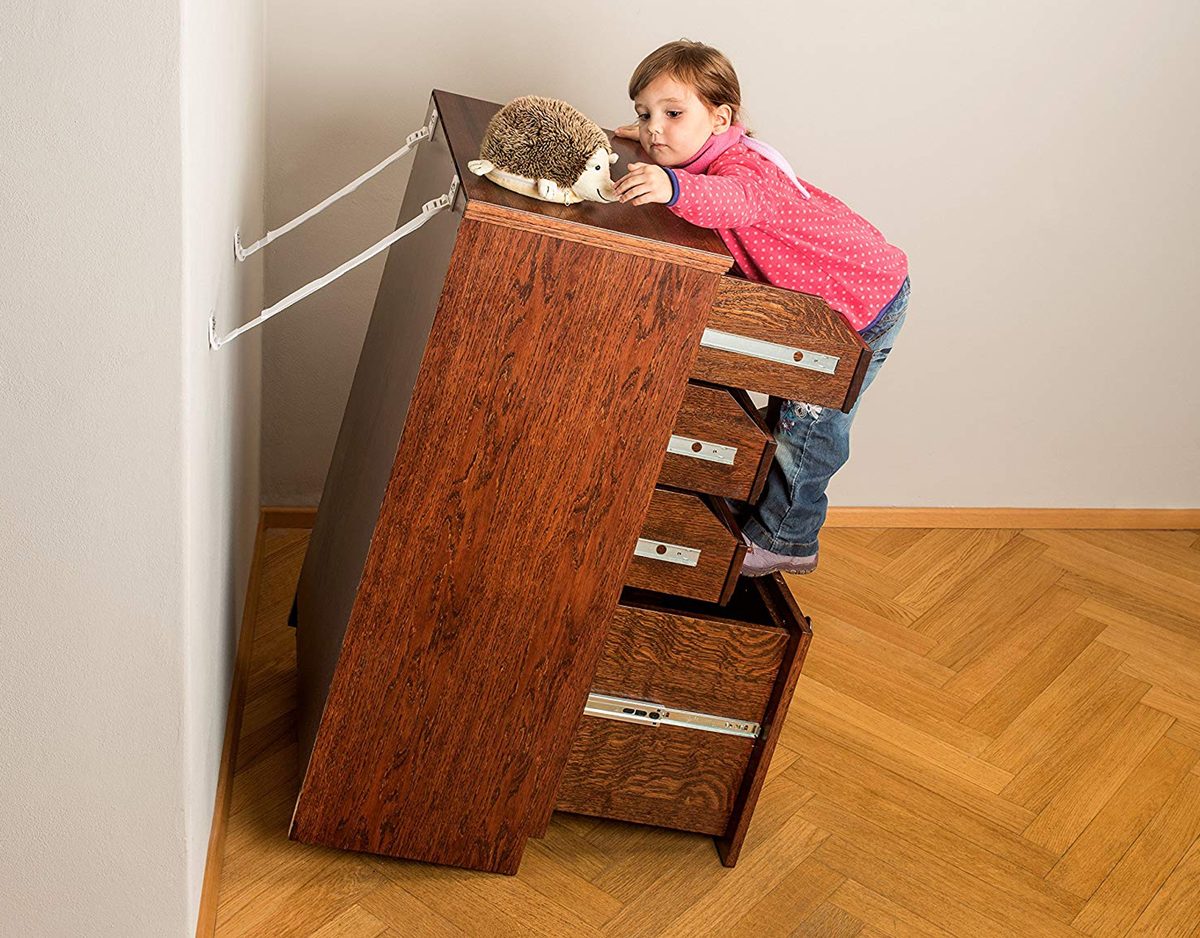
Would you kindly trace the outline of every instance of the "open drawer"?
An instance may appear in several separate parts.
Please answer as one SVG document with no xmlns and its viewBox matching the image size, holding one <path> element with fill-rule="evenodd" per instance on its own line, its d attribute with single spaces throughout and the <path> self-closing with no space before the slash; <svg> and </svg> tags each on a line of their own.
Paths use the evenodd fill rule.
<svg viewBox="0 0 1200 938">
<path fill-rule="evenodd" d="M 727 602 L 732 593 L 747 549 L 735 519 L 722 499 L 659 485 L 655 488 L 625 581 L 630 586 L 718 603 Z"/>
<path fill-rule="evenodd" d="M 758 578 L 741 578 L 727 607 L 657 596 L 627 587 L 616 611 L 558 793 L 556 809 L 715 835 L 724 864 L 732 867 L 747 828 L 810 640 L 811 630 L 779 574 Z"/>
<path fill-rule="evenodd" d="M 761 493 L 776 447 L 774 437 L 744 390 L 695 381 L 689 381 L 659 477 L 661 484 L 753 503 Z"/>
<path fill-rule="evenodd" d="M 848 413 L 859 394 L 872 351 L 845 318 L 820 298 L 725 274 L 721 280 L 691 375 L 696 379 L 839 409 Z"/>
</svg>

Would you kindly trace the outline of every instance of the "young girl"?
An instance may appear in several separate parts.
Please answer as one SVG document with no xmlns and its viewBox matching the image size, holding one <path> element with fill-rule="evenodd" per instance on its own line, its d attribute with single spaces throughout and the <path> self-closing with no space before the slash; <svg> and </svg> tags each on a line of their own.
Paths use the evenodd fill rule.
<svg viewBox="0 0 1200 938">
<path fill-rule="evenodd" d="M 683 39 L 660 47 L 639 64 L 629 83 L 638 122 L 618 129 L 617 135 L 638 140 L 654 163 L 633 163 L 615 186 L 621 201 L 636 205 L 662 202 L 675 214 L 696 225 L 715 229 L 737 262 L 734 274 L 820 297 L 846 317 L 874 351 L 859 396 L 867 390 L 888 355 L 904 320 L 909 294 L 907 257 L 875 228 L 833 196 L 798 178 L 780 153 L 750 136 L 738 119 L 741 100 L 739 83 L 731 63 L 716 48 Z M 826 517 L 828 480 L 849 458 L 849 431 L 859 404 L 847 414 L 802 402 L 785 401 L 775 430 L 778 447 L 762 497 L 742 524 L 749 549 L 742 572 L 754 577 L 777 571 L 808 574 L 817 566 L 819 531 Z"/>
</svg>

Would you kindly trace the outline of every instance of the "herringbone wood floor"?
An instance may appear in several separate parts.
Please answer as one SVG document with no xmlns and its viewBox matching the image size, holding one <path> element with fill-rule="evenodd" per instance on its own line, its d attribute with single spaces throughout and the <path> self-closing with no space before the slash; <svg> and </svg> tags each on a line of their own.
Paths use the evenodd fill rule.
<svg viewBox="0 0 1200 938">
<path fill-rule="evenodd" d="M 219 898 L 218 938 L 398 938 L 402 936 L 905 936 L 1139 936 L 1200 938 L 1200 536 L 1195 532 L 826 529 L 819 571 L 789 584 L 815 629 L 812 647 L 739 866 L 726 871 L 706 837 L 558 813 L 544 841 L 530 841 L 518 877 L 503 877 L 310 847 L 285 839 L 296 789 L 294 636 L 285 621 L 307 541 L 307 531 L 268 531 L 253 659 Z"/>
</svg>

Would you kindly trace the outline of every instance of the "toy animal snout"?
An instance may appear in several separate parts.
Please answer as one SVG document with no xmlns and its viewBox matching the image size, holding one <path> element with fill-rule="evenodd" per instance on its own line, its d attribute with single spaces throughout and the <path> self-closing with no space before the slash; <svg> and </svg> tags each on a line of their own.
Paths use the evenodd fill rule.
<svg viewBox="0 0 1200 938">
<path fill-rule="evenodd" d="M 610 172 L 610 165 L 618 160 L 617 154 L 601 146 L 591 155 L 578 179 L 571 188 L 580 199 L 603 202 L 612 202 L 618 199 Z"/>
</svg>

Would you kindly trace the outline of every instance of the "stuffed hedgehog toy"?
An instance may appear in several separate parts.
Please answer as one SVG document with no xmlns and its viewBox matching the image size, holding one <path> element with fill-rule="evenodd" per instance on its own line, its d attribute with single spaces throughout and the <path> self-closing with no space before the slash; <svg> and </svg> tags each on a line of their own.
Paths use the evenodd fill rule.
<svg viewBox="0 0 1200 938">
<path fill-rule="evenodd" d="M 611 148 L 607 135 L 597 124 L 563 101 L 539 96 L 524 96 L 512 100 L 493 116 L 482 139 L 480 159 L 469 161 L 468 168 L 477 175 L 486 176 L 501 187 L 541 200 L 569 205 L 586 200 L 608 202 L 618 200 L 608 168 L 619 158 Z"/>
</svg>

